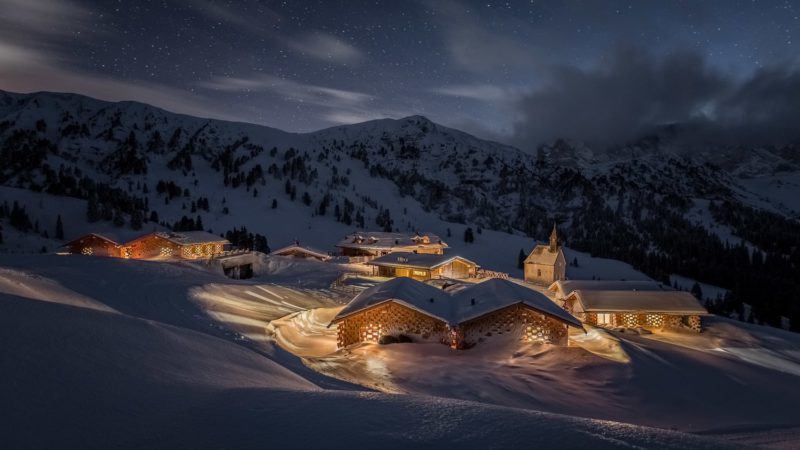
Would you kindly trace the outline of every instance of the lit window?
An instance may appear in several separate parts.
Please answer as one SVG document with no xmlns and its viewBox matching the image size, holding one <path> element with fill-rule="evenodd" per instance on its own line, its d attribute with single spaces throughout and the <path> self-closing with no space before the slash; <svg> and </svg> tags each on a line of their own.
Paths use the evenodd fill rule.
<svg viewBox="0 0 800 450">
<path fill-rule="evenodd" d="M 597 324 L 600 325 L 612 325 L 612 315 L 609 313 L 598 313 L 597 316 Z"/>
<path fill-rule="evenodd" d="M 82 254 L 88 256 L 92 255 L 93 253 L 93 248 L 91 247 L 83 247 L 81 251 Z"/>
</svg>

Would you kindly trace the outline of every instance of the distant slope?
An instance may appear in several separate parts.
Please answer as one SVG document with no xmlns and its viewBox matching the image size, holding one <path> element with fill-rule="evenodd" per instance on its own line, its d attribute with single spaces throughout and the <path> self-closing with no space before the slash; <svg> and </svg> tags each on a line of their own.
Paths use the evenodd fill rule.
<svg viewBox="0 0 800 450">
<path fill-rule="evenodd" d="M 195 226 L 199 216 L 203 228 L 219 233 L 246 226 L 248 231 L 266 235 L 274 247 L 296 239 L 327 249 L 342 235 L 356 228 L 435 231 L 466 256 L 487 256 L 486 267 L 513 272 L 521 249 L 526 252 L 558 222 L 567 246 L 592 255 L 625 261 L 647 276 L 664 281 L 673 273 L 730 290 L 730 295 L 710 305 L 717 311 L 739 316 L 744 303 L 753 304 L 754 319 L 780 325 L 784 316 L 800 327 L 800 301 L 796 301 L 800 278 L 800 229 L 794 202 L 787 200 L 788 190 L 762 179 L 798 170 L 794 148 L 712 148 L 692 152 L 664 136 L 652 136 L 614 148 L 596 149 L 562 139 L 529 153 L 438 125 L 421 116 L 373 121 L 299 134 L 253 125 L 188 117 L 135 102 L 108 103 L 77 95 L 45 93 L 25 94 L 0 93 L 0 185 L 83 199 L 90 225 L 75 218 L 64 224 L 68 235 L 115 222 L 124 227 L 172 226 L 185 216 L 184 225 Z M 17 236 L 9 228 L 54 238 L 53 212 L 71 215 L 66 207 L 40 208 L 9 191 L 2 191 L 9 215 L 17 199 L 30 217 L 27 224 L 1 217 L 2 233 Z M 474 229 L 477 241 L 474 246 L 461 243 L 467 227 Z M 16 247 L 39 250 L 37 239 Z M 13 250 L 16 243 L 9 241 L 0 247 Z M 763 285 L 775 286 L 763 295 Z"/>
</svg>

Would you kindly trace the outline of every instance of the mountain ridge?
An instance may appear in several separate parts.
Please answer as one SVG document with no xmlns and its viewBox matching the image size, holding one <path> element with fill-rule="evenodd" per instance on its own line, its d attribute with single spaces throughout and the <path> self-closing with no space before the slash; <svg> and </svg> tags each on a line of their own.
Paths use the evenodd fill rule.
<svg viewBox="0 0 800 450">
<path fill-rule="evenodd" d="M 562 139 L 541 147 L 533 154 L 437 124 L 422 116 L 378 120 L 303 133 L 292 133 L 258 125 L 192 117 L 134 102 L 112 103 L 70 94 L 2 94 L 0 105 L 0 185 L 84 199 L 102 213 L 91 218 L 129 226 L 149 221 L 172 227 L 201 215 L 204 227 L 224 230 L 245 225 L 262 230 L 288 225 L 256 220 L 257 215 L 284 211 L 296 230 L 306 220 L 352 227 L 414 231 L 432 219 L 440 229 L 483 229 L 543 238 L 557 221 L 567 244 L 595 255 L 625 260 L 655 279 L 666 280 L 673 272 L 732 290 L 740 296 L 719 307 L 732 313 L 757 292 L 756 285 L 774 277 L 759 261 L 780 261 L 778 271 L 793 281 L 783 288 L 784 300 L 769 300 L 754 308 L 760 319 L 778 324 L 782 316 L 795 317 L 797 307 L 788 304 L 800 282 L 794 274 L 800 257 L 796 217 L 798 207 L 789 196 L 770 196 L 772 185 L 754 187 L 743 182 L 740 173 L 679 154 L 654 136 L 625 147 L 625 158 Z M 746 287 L 735 287 L 742 275 L 730 270 L 731 264 L 743 264 L 742 253 L 748 258 L 741 270 L 759 273 Z M 791 255 L 785 260 L 777 241 L 788 243 Z M 798 179 L 779 180 L 789 194 Z M 766 305 L 774 301 L 783 305 L 776 309 Z"/>
</svg>

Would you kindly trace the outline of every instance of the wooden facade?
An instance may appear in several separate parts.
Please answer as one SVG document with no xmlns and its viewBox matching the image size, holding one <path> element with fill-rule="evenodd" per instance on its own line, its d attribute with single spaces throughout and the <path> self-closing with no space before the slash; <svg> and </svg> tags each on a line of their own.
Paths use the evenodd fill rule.
<svg viewBox="0 0 800 450">
<path fill-rule="evenodd" d="M 133 240 L 125 244 L 122 248 L 121 256 L 125 258 L 138 259 L 150 259 L 162 257 L 165 258 L 176 258 L 181 256 L 182 252 L 181 245 L 152 233 Z"/>
<path fill-rule="evenodd" d="M 69 253 L 87 256 L 96 256 L 117 257 L 121 257 L 121 251 L 118 243 L 112 240 L 96 234 L 89 234 L 74 240 L 65 245 Z"/>
<path fill-rule="evenodd" d="M 208 258 L 223 253 L 226 240 L 222 239 L 205 242 L 189 242 L 183 243 L 170 238 L 180 235 L 155 232 L 137 238 L 123 244 L 118 243 L 110 239 L 97 234 L 89 234 L 66 244 L 65 246 L 69 253 L 74 254 L 104 256 L 137 259 L 193 259 Z"/>
<path fill-rule="evenodd" d="M 379 266 L 377 275 L 385 277 L 407 277 L 418 280 L 424 281 L 436 278 L 449 278 L 460 279 L 473 278 L 477 276 L 477 267 L 474 263 L 460 259 L 454 259 L 454 260 L 433 268 L 403 267 L 391 267 Z"/>
<path fill-rule="evenodd" d="M 702 326 L 701 315 L 685 315 L 654 313 L 630 312 L 617 312 L 613 313 L 590 312 L 575 315 L 588 324 L 596 326 L 655 329 L 657 330 L 672 329 L 689 329 L 696 332 L 702 332 Z"/>
<path fill-rule="evenodd" d="M 511 305 L 465 322 L 454 327 L 450 327 L 443 321 L 397 303 L 388 301 L 338 321 L 338 345 L 340 349 L 361 342 L 377 343 L 382 336 L 405 334 L 420 340 L 439 342 L 457 349 L 469 348 L 494 336 L 510 335 L 523 342 L 527 342 L 568 346 L 568 325 L 524 304 Z"/>
<path fill-rule="evenodd" d="M 444 322 L 397 303 L 389 301 L 342 319 L 338 324 L 338 344 L 340 348 L 361 342 L 370 342 L 377 343 L 382 336 L 405 334 L 423 340 L 444 342 L 447 332 L 447 326 Z"/>
<path fill-rule="evenodd" d="M 524 304 L 516 304 L 493 312 L 478 318 L 465 322 L 458 327 L 458 339 L 452 344 L 460 348 L 471 346 L 497 335 L 510 335 L 524 342 L 543 343 L 564 346 L 568 345 L 568 325 L 562 321 L 553 318 Z"/>
</svg>

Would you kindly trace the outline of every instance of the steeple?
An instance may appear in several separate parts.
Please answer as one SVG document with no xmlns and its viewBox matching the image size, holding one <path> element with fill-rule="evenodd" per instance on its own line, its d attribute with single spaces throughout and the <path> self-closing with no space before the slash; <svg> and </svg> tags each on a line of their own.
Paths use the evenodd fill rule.
<svg viewBox="0 0 800 450">
<path fill-rule="evenodd" d="M 550 244 L 549 248 L 550 252 L 555 252 L 557 251 L 559 246 L 558 239 L 557 228 L 555 222 L 554 223 L 553 229 L 552 231 L 549 238 L 549 244 Z"/>
</svg>

